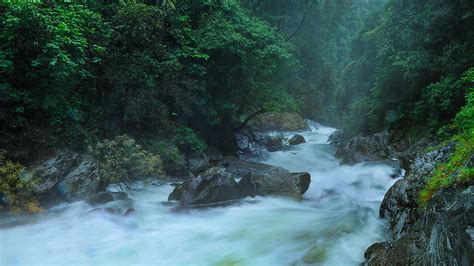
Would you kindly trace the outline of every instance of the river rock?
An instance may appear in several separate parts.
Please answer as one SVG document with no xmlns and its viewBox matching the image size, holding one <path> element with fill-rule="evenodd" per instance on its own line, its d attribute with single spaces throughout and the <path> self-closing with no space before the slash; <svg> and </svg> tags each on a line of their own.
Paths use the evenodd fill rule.
<svg viewBox="0 0 474 266">
<path fill-rule="evenodd" d="M 169 196 L 169 200 L 180 200 L 180 207 L 185 207 L 220 203 L 235 200 L 249 196 L 259 195 L 264 196 L 271 195 L 293 197 L 291 198 L 301 199 L 303 193 L 305 193 L 309 186 L 311 178 L 308 173 L 291 173 L 287 170 L 282 168 L 259 163 L 246 162 L 238 159 L 229 157 L 221 161 L 217 166 L 207 170 L 197 177 L 184 181 L 183 184 L 175 188 Z"/>
<path fill-rule="evenodd" d="M 284 137 L 282 134 L 270 135 L 266 134 L 256 133 L 255 136 L 255 141 L 258 146 L 261 146 L 266 148 L 269 152 L 273 152 L 282 150 L 283 149 Z"/>
<path fill-rule="evenodd" d="M 289 171 L 283 168 L 260 163 L 244 161 L 232 157 L 228 157 L 221 161 L 220 165 L 224 166 L 226 170 L 236 176 L 242 177 L 247 176 L 251 176 L 252 180 L 255 184 L 257 189 L 257 195 L 261 195 L 264 196 L 269 195 L 286 196 L 300 199 L 309 186 L 310 180 L 310 175 L 306 173 L 291 174 Z"/>
<path fill-rule="evenodd" d="M 34 188 L 34 192 L 43 206 L 48 206 L 61 201 L 72 201 L 84 199 L 100 191 L 103 185 L 103 181 L 99 172 L 97 162 L 90 156 L 64 151 L 58 153 L 55 157 L 49 159 L 41 165 L 33 169 L 33 177 L 36 181 L 38 185 Z"/>
<path fill-rule="evenodd" d="M 356 136 L 346 140 L 344 139 L 342 134 L 337 134 L 341 141 L 335 137 L 331 137 L 332 144 L 336 146 L 336 157 L 341 159 L 342 164 L 353 164 L 365 161 L 380 161 L 390 159 L 394 152 L 392 148 L 389 144 L 389 135 L 388 131 L 383 131 L 383 132 L 367 136 Z"/>
<path fill-rule="evenodd" d="M 238 199 L 247 196 L 243 194 L 239 185 L 235 180 L 234 176 L 228 172 L 224 167 L 214 167 L 205 171 L 195 178 L 187 180 L 181 185 L 175 188 L 169 196 L 169 200 L 180 200 L 180 207 L 185 207 L 202 205 L 225 202 Z"/>
<path fill-rule="evenodd" d="M 301 135 L 300 134 L 296 134 L 294 135 L 289 139 L 288 144 L 291 145 L 298 145 L 303 143 L 307 143 L 306 142 L 305 138 Z"/>
</svg>

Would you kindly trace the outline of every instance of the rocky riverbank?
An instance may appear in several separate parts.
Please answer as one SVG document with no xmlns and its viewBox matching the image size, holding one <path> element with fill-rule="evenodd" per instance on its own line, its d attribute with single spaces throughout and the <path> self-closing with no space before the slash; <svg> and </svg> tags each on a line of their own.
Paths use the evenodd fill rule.
<svg viewBox="0 0 474 266">
<path fill-rule="evenodd" d="M 391 160 L 400 162 L 400 166 L 407 170 L 404 178 L 396 182 L 386 194 L 380 208 L 380 217 L 387 220 L 391 233 L 392 240 L 371 245 L 365 253 L 365 265 L 474 265 L 474 184 L 470 183 L 462 186 L 441 190 L 433 196 L 426 206 L 419 206 L 419 194 L 434 171 L 437 164 L 446 162 L 453 151 L 453 144 L 449 143 L 427 151 L 428 145 L 434 145 L 433 141 L 421 140 L 411 145 L 406 141 L 395 141 L 389 131 L 380 133 L 365 137 L 346 138 L 340 133 L 333 136 L 332 141 L 337 150 L 336 154 L 343 163 L 354 163 L 366 161 L 379 161 Z"/>
</svg>

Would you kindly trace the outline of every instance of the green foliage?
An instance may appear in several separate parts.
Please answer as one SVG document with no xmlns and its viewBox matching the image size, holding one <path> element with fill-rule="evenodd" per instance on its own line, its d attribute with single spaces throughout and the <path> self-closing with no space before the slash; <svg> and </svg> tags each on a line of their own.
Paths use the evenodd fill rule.
<svg viewBox="0 0 474 266">
<path fill-rule="evenodd" d="M 149 151 L 154 154 L 158 154 L 161 159 L 163 164 L 163 168 L 167 174 L 173 175 L 177 171 L 181 171 L 182 169 L 186 169 L 187 165 L 184 155 L 181 151 L 175 144 L 170 141 L 156 138 L 145 141 L 145 148 Z"/>
<path fill-rule="evenodd" d="M 471 68 L 461 80 L 464 83 L 470 84 L 466 97 L 466 104 L 458 113 L 450 126 L 454 134 L 446 141 L 455 142 L 455 151 L 450 157 L 447 163 L 437 165 L 433 176 L 428 181 L 426 185 L 420 193 L 419 198 L 419 202 L 422 207 L 425 206 L 435 193 L 441 189 L 460 185 L 474 181 L 474 130 L 474 68 Z"/>
<path fill-rule="evenodd" d="M 150 153 L 145 150 L 131 138 L 126 135 L 122 135 L 109 140 L 109 138 L 99 143 L 94 147 L 90 149 L 90 152 L 99 160 L 101 169 L 108 183 L 124 181 L 129 181 L 137 178 L 141 178 L 152 175 L 155 176 L 159 176 L 163 175 L 161 156 Z"/>
<path fill-rule="evenodd" d="M 232 129 L 239 125 L 247 116 L 260 109 L 277 110 L 297 110 L 298 106 L 290 91 L 291 80 L 285 77 L 296 64 L 289 43 L 271 26 L 248 13 L 237 0 L 210 0 L 186 1 L 172 1 L 98 1 L 55 3 L 28 3 L 12 2 L 0 4 L 0 87 L 1 117 L 0 144 L 9 151 L 9 156 L 17 156 L 12 151 L 24 146 L 21 154 L 34 153 L 47 147 L 62 144 L 79 148 L 84 146 L 84 139 L 92 140 L 124 133 L 149 135 L 157 131 L 168 137 L 174 134 L 174 128 L 191 128 L 213 145 L 233 134 Z M 204 148 L 192 134 L 183 133 L 179 140 L 199 150 Z"/>
<path fill-rule="evenodd" d="M 185 127 L 181 127 L 176 129 L 172 140 L 174 144 L 181 148 L 182 150 L 189 151 L 205 151 L 207 148 L 207 146 L 203 140 L 197 135 L 195 133 L 191 128 Z"/>
<path fill-rule="evenodd" d="M 6 203 L 6 206 L 0 206 L 0 211 L 10 211 L 17 212 L 21 211 L 34 212 L 38 212 L 41 210 L 38 202 L 34 197 L 32 192 L 34 187 L 34 182 L 21 177 L 24 167 L 20 164 L 9 161 L 4 158 L 4 154 L 0 151 L 0 195 Z"/>
</svg>

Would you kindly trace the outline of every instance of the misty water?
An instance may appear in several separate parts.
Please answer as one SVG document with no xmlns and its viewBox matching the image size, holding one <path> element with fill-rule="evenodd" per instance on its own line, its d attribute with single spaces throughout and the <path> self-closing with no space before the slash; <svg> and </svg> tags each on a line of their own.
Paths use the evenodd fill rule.
<svg viewBox="0 0 474 266">
<path fill-rule="evenodd" d="M 359 164 L 352 166 L 340 166 L 335 158 L 333 149 L 328 143 L 328 137 L 335 129 L 315 125 L 312 130 L 302 133 L 308 142 L 282 151 L 272 153 L 265 163 L 280 166 L 296 172 L 308 171 L 312 177 L 311 185 L 301 202 L 285 198 L 269 197 L 247 198 L 233 205 L 177 212 L 174 204 L 165 203 L 173 187 L 168 184 L 152 183 L 136 189 L 131 197 L 136 201 L 136 212 L 126 217 L 100 212 L 89 212 L 92 208 L 81 202 L 58 206 L 33 217 L 29 223 L 0 228 L 0 265 L 42 265 L 61 264 L 118 265 L 141 264 L 168 265 L 304 265 L 308 264 L 329 265 L 356 265 L 363 261 L 363 253 L 369 245 L 386 237 L 385 223 L 378 218 L 378 209 L 384 194 L 395 181 L 390 176 L 394 170 L 385 165 Z"/>
</svg>

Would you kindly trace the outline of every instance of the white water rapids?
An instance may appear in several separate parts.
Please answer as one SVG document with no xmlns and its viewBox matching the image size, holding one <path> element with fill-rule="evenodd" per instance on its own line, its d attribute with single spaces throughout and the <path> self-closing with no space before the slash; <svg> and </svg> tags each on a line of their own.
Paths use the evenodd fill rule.
<svg viewBox="0 0 474 266">
<path fill-rule="evenodd" d="M 174 205 L 164 204 L 173 187 L 169 185 L 150 185 L 138 190 L 131 196 L 136 202 L 136 212 L 126 217 L 108 214 L 104 212 L 89 212 L 92 208 L 81 202 L 58 206 L 35 217 L 34 222 L 0 229 L 0 265 L 79 265 L 120 265 L 141 264 L 166 265 L 356 265 L 363 261 L 363 253 L 368 246 L 385 238 L 385 225 L 378 217 L 378 209 L 384 194 L 396 180 L 389 177 L 393 170 L 389 166 L 359 164 L 352 166 L 340 166 L 333 154 L 333 148 L 326 142 L 334 129 L 321 126 L 303 134 L 308 142 L 285 151 L 273 152 L 265 163 L 280 166 L 295 172 L 308 171 L 312 177 L 311 185 L 302 202 L 284 198 L 266 197 L 247 198 L 234 205 L 204 209 L 195 209 L 185 212 L 173 212 Z"/>
</svg>

